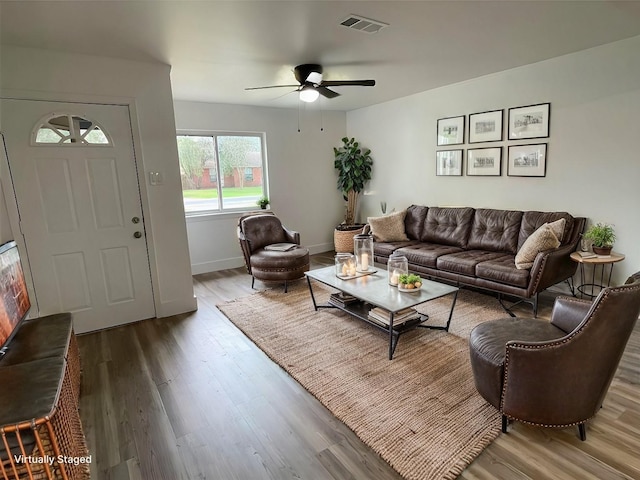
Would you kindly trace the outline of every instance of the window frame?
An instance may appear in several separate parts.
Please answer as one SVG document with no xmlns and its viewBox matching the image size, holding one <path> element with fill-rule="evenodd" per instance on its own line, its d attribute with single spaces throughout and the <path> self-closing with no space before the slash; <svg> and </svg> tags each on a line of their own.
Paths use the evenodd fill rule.
<svg viewBox="0 0 640 480">
<path fill-rule="evenodd" d="M 261 196 L 269 197 L 268 167 L 266 139 L 266 132 L 238 131 L 202 130 L 188 130 L 180 129 L 176 131 L 176 141 L 178 136 L 212 137 L 216 153 L 215 156 L 217 181 L 216 184 L 217 196 L 219 208 L 190 212 L 185 211 L 185 218 L 210 217 L 217 217 L 233 215 L 254 211 L 258 208 L 257 203 L 254 207 L 224 208 L 224 201 L 222 197 L 223 179 L 218 152 L 218 143 L 217 138 L 224 136 L 235 136 L 256 137 L 260 138 L 262 178 L 262 192 Z M 184 193 L 182 196 L 184 204 Z"/>
<path fill-rule="evenodd" d="M 99 123 L 85 116 L 68 112 L 53 112 L 44 116 L 36 123 L 31 132 L 30 137 L 30 145 L 36 147 L 45 147 L 60 146 L 66 148 L 90 147 L 109 148 L 113 148 L 114 146 L 112 138 L 108 131 Z M 60 136 L 60 141 L 54 142 L 43 142 L 37 140 L 39 131 L 44 128 L 51 130 L 56 134 Z M 59 117 L 66 117 L 70 119 L 69 126 L 69 136 L 64 136 L 57 130 L 64 130 L 57 127 L 50 122 Z M 106 143 L 98 143 L 86 141 L 86 137 L 95 129 L 101 131 L 107 141 Z M 73 121 L 75 118 L 90 122 L 91 128 L 83 134 L 81 128 L 79 130 Z"/>
</svg>

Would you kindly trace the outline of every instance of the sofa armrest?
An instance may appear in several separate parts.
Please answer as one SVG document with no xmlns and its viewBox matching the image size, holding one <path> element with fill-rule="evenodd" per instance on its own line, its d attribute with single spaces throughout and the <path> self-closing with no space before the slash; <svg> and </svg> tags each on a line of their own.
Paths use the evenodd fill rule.
<svg viewBox="0 0 640 480">
<path fill-rule="evenodd" d="M 551 286 L 563 281 L 573 276 L 577 269 L 577 262 L 573 261 L 570 256 L 575 249 L 575 245 L 565 245 L 555 249 L 549 250 L 538 253 L 531 271 L 531 282 L 529 288 L 530 295 L 540 292 Z"/>
<path fill-rule="evenodd" d="M 566 243 L 555 249 L 539 253 L 535 260 L 531 272 L 531 280 L 528 289 L 528 295 L 530 296 L 540 292 L 551 286 L 567 279 L 573 276 L 577 269 L 577 263 L 570 258 L 571 253 L 575 250 L 580 239 L 586 220 L 584 217 L 574 217 L 573 227 L 570 233 L 570 237 Z"/>
<path fill-rule="evenodd" d="M 529 342 L 515 341 L 507 342 L 506 349 L 505 369 L 501 405 L 501 412 L 510 417 L 538 425 L 557 426 L 579 423 L 591 417 L 599 407 L 601 400 L 599 386 L 594 387 L 593 382 L 585 382 L 581 373 L 587 368 L 585 360 L 586 352 L 580 352 L 585 346 L 568 341 L 569 335 L 555 340 L 544 342 Z M 594 388 L 599 391 L 593 392 Z"/>
<path fill-rule="evenodd" d="M 285 235 L 287 239 L 290 243 L 294 243 L 300 245 L 300 233 L 296 231 L 290 230 L 283 226 L 283 229 L 285 233 Z"/>
<path fill-rule="evenodd" d="M 578 327 L 586 317 L 592 305 L 592 301 L 571 297 L 558 297 L 555 301 L 551 315 L 551 323 L 565 332 L 570 333 Z"/>
</svg>

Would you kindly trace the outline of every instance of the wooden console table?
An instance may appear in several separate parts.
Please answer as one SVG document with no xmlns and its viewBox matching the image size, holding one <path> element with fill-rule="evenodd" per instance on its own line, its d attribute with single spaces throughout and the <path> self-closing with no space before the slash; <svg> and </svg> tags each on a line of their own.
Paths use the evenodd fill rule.
<svg viewBox="0 0 640 480">
<path fill-rule="evenodd" d="M 0 451 L 0 479 L 88 479 L 91 459 L 88 453 L 78 411 L 81 372 L 79 352 L 70 314 L 64 313 L 25 321 L 9 344 L 7 352 L 0 361 Z"/>
</svg>

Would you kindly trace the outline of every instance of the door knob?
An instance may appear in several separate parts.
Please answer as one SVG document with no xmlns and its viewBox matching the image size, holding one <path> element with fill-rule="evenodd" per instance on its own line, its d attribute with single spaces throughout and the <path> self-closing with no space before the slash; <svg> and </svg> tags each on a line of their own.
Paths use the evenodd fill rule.
<svg viewBox="0 0 640 480">
<path fill-rule="evenodd" d="M 142 233 L 140 231 L 136 231 L 135 233 L 134 231 L 133 237 L 137 239 L 142 237 Z"/>
<path fill-rule="evenodd" d="M 137 224 L 140 222 L 140 218 L 136 216 L 135 216 L 131 219 L 132 223 Z"/>
</svg>

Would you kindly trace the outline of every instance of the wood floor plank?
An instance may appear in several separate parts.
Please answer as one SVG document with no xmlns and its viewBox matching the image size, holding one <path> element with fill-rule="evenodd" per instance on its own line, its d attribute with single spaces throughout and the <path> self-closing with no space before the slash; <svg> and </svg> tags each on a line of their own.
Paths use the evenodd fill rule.
<svg viewBox="0 0 640 480">
<path fill-rule="evenodd" d="M 92 478 L 100 480 L 176 479 L 257 480 L 307 479 L 334 480 L 360 479 L 399 480 L 400 476 L 303 388 L 250 341 L 216 308 L 216 304 L 255 292 L 244 268 L 194 276 L 194 288 L 198 297 L 199 311 L 167 318 L 150 320 L 78 337 L 84 367 L 80 410 L 87 441 L 95 462 L 91 465 Z M 543 429 L 515 423 L 493 443 L 458 477 L 467 480 L 501 479 L 520 480 L 555 478 L 640 478 L 640 348 L 640 327 L 636 326 L 601 411 L 587 426 L 587 442 L 580 442 L 576 429 Z M 540 318 L 549 318 L 554 295 L 541 296 Z M 312 268 L 333 264 L 333 254 L 312 255 Z M 530 316 L 530 309 L 524 305 L 515 309 L 520 316 Z M 279 285 L 256 283 L 256 289 L 283 288 Z"/>
</svg>

